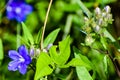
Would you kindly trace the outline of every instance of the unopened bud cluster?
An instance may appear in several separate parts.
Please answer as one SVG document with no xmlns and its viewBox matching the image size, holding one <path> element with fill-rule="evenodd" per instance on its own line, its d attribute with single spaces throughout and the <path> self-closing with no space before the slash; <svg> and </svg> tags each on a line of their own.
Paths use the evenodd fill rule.
<svg viewBox="0 0 120 80">
<path fill-rule="evenodd" d="M 87 34 L 85 40 L 86 45 L 88 45 L 88 46 L 92 44 L 95 40 L 96 39 L 92 38 L 96 36 L 92 34 L 95 34 L 93 33 L 102 34 L 103 29 L 109 25 L 107 24 L 112 24 L 113 19 L 112 18 L 112 14 L 109 12 L 111 12 L 111 8 L 109 6 L 105 6 L 107 7 L 103 7 L 105 8 L 101 10 L 98 6 L 94 11 L 94 15 L 90 18 L 85 17 L 84 19 L 85 23 L 84 27 L 83 25 L 83 29 Z"/>
<path fill-rule="evenodd" d="M 95 9 L 94 14 L 92 18 L 89 18 L 85 17 L 84 19 L 85 21 L 85 25 L 83 29 L 88 33 L 89 33 L 93 31 L 98 32 L 102 29 L 101 28 L 107 27 L 109 23 L 110 24 L 111 24 L 113 20 L 112 18 L 112 14 L 109 12 L 111 12 L 111 8 L 109 6 L 105 6 L 107 7 L 103 7 L 105 8 L 102 10 L 98 7 Z"/>
<path fill-rule="evenodd" d="M 33 46 L 30 47 L 30 55 L 32 59 L 34 58 L 38 58 L 38 57 L 40 53 L 40 52 L 44 52 L 48 53 L 49 49 L 53 46 L 53 44 L 49 44 L 47 47 L 42 50 L 41 50 L 38 48 L 36 48 Z"/>
</svg>

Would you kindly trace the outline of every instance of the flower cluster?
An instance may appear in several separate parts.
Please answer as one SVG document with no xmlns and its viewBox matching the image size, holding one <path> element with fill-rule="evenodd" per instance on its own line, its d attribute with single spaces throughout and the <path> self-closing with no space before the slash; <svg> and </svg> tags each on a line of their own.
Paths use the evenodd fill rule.
<svg viewBox="0 0 120 80">
<path fill-rule="evenodd" d="M 11 50 L 8 52 L 9 54 L 8 53 L 9 57 L 14 61 L 9 62 L 8 66 L 8 70 L 13 71 L 20 70 L 18 71 L 22 74 L 25 74 L 27 70 L 27 67 L 31 62 L 32 61 L 30 55 L 29 57 L 28 51 L 24 45 L 23 45 L 18 48 L 18 52 L 14 50 Z"/>
<path fill-rule="evenodd" d="M 26 16 L 32 12 L 32 6 L 28 5 L 24 0 L 10 0 L 8 3 L 7 8 L 6 6 L 6 10 L 7 18 L 11 20 L 17 20 L 19 22 L 25 21 L 26 20 Z"/>
<path fill-rule="evenodd" d="M 96 34 L 94 33 L 101 34 L 102 33 L 104 28 L 108 26 L 108 24 L 111 24 L 113 20 L 112 18 L 112 14 L 111 13 L 110 14 L 111 10 L 109 6 L 105 6 L 107 7 L 103 7 L 105 8 L 102 10 L 98 7 L 95 9 L 94 14 L 91 18 L 87 18 L 87 17 L 84 18 L 85 22 L 85 26 L 84 24 L 83 29 L 87 34 L 85 40 L 86 45 L 90 45 L 96 40 L 92 37 L 95 37 L 94 35 Z"/>
<path fill-rule="evenodd" d="M 112 14 L 111 13 L 110 14 L 111 10 L 109 6 L 107 6 L 103 8 L 105 9 L 101 10 L 98 6 L 95 10 L 95 13 L 92 18 L 88 19 L 89 18 L 85 17 L 85 23 L 84 30 L 88 33 L 92 32 L 94 29 L 95 32 L 99 32 L 101 28 L 108 26 L 109 22 L 111 24 L 113 20 L 112 18 Z"/>
</svg>

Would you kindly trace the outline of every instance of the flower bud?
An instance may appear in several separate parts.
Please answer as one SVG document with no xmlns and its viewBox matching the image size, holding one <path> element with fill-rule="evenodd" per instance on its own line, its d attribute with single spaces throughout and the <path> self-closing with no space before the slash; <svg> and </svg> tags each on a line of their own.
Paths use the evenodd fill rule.
<svg viewBox="0 0 120 80">
<path fill-rule="evenodd" d="M 109 6 L 107 6 L 103 9 L 107 12 L 105 13 L 110 13 L 111 9 Z"/>
<path fill-rule="evenodd" d="M 85 22 L 88 21 L 90 20 L 86 17 L 84 17 L 84 20 Z"/>
<path fill-rule="evenodd" d="M 103 12 L 102 11 L 102 16 L 103 18 L 107 16 L 107 13 Z"/>
<path fill-rule="evenodd" d="M 30 56 L 33 57 L 35 52 L 33 46 L 30 50 Z"/>
<path fill-rule="evenodd" d="M 98 24 L 95 28 L 95 31 L 98 32 L 99 32 L 100 28 L 100 26 Z"/>
<path fill-rule="evenodd" d="M 45 49 L 49 50 L 53 45 L 54 44 L 48 44 L 47 48 Z"/>
<path fill-rule="evenodd" d="M 102 25 L 103 21 L 103 19 L 101 17 L 98 21 L 98 25 Z"/>
<path fill-rule="evenodd" d="M 95 40 L 96 39 L 93 39 L 91 35 L 90 35 L 86 36 L 86 37 L 85 41 L 86 45 L 90 46 Z"/>
<path fill-rule="evenodd" d="M 98 6 L 95 10 L 95 12 L 97 15 L 101 14 L 101 11 L 99 7 Z"/>
<path fill-rule="evenodd" d="M 39 55 L 40 53 L 40 49 L 36 49 L 36 55 Z"/>
</svg>

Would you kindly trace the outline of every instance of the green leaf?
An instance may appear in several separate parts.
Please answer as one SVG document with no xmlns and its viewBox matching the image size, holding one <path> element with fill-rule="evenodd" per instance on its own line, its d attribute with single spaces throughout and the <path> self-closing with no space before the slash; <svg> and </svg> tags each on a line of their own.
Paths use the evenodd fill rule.
<svg viewBox="0 0 120 80">
<path fill-rule="evenodd" d="M 116 41 L 114 37 L 113 37 L 105 28 L 103 32 L 105 36 L 105 37 L 109 38 L 112 42 L 115 42 Z"/>
<path fill-rule="evenodd" d="M 38 33 L 37 35 L 36 42 L 34 43 L 39 44 L 40 43 L 42 35 L 42 30 L 44 29 L 41 28 Z"/>
<path fill-rule="evenodd" d="M 1 64 L 2 59 L 3 61 L 4 55 L 3 50 L 3 46 L 1 38 L 0 39 L 0 66 Z"/>
<path fill-rule="evenodd" d="M 86 66 L 85 65 L 83 66 L 76 66 L 76 71 L 79 79 L 82 80 L 93 80 L 90 74 L 89 75 L 89 71 L 88 71 Z M 88 58 L 80 54 L 80 51 L 74 47 L 74 52 L 75 58 L 78 58 L 82 60 L 88 65 L 89 65 L 88 69 L 91 70 L 93 66 L 92 67 L 91 62 L 87 59 Z"/>
<path fill-rule="evenodd" d="M 102 36 L 99 37 L 101 37 L 100 40 L 104 48 L 107 50 L 107 45 L 108 45 L 106 41 L 106 38 Z"/>
<path fill-rule="evenodd" d="M 81 60 L 85 63 L 87 64 L 84 66 L 85 67 L 90 70 L 94 67 L 93 66 L 89 59 L 85 56 L 81 54 L 81 53 L 78 49 L 74 47 L 73 49 L 74 51 L 75 58 L 77 58 Z"/>
<path fill-rule="evenodd" d="M 32 35 L 31 34 L 29 30 L 23 22 L 22 21 L 22 26 L 25 37 L 28 42 L 31 42 L 29 43 L 33 45 L 34 44 L 34 40 Z"/>
<path fill-rule="evenodd" d="M 91 68 L 89 65 L 79 58 L 73 58 L 72 60 L 65 65 L 60 66 L 60 68 L 66 68 L 72 66 L 74 67 L 79 66 L 83 66 L 89 68 Z"/>
<path fill-rule="evenodd" d="M 66 39 L 60 42 L 59 43 L 59 54 L 58 51 L 56 51 L 57 46 L 52 46 L 50 49 L 50 55 L 54 62 L 59 65 L 64 65 L 68 59 L 70 55 L 70 37 L 67 37 Z"/>
<path fill-rule="evenodd" d="M 37 60 L 36 67 L 36 71 L 35 75 L 34 80 L 37 80 L 43 77 L 44 76 L 51 74 L 53 71 L 54 66 L 51 59 L 47 53 L 43 52 L 41 52 L 39 58 Z"/>
<path fill-rule="evenodd" d="M 44 46 L 44 48 L 48 46 L 49 44 L 54 43 L 55 40 L 60 30 L 59 28 L 53 31 L 45 38 L 43 46 Z"/>
<path fill-rule="evenodd" d="M 89 19 L 92 15 L 92 14 L 88 9 L 83 3 L 81 0 L 75 0 L 73 1 L 77 1 L 76 2 L 82 10 L 88 17 Z"/>
<path fill-rule="evenodd" d="M 77 66 L 76 69 L 76 70 L 79 80 L 93 80 L 91 76 L 85 67 L 81 66 Z"/>
<path fill-rule="evenodd" d="M 4 56 L 3 55 L 3 46 L 1 38 L 0 39 L 0 60 L 3 60 Z"/>
<path fill-rule="evenodd" d="M 103 60 L 104 68 L 105 73 L 108 74 L 108 59 L 107 61 L 108 56 L 106 55 L 105 55 Z"/>
<path fill-rule="evenodd" d="M 99 3 L 104 4 L 108 4 L 118 1 L 116 0 L 98 0 Z"/>
</svg>

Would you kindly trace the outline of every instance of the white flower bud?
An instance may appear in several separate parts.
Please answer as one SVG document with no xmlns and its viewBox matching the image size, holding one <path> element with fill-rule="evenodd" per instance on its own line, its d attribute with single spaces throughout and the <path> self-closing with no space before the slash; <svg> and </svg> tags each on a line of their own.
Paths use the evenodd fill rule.
<svg viewBox="0 0 120 80">
<path fill-rule="evenodd" d="M 101 11 L 99 7 L 98 6 L 95 10 L 95 12 L 97 15 L 101 14 Z"/>
<path fill-rule="evenodd" d="M 103 9 L 107 12 L 105 13 L 110 13 L 111 9 L 109 6 L 107 6 Z"/>
<path fill-rule="evenodd" d="M 102 25 L 103 21 L 103 19 L 101 17 L 98 21 L 98 25 Z"/>
<path fill-rule="evenodd" d="M 107 15 L 107 13 L 103 12 L 102 15 L 102 17 L 106 17 Z"/>
<path fill-rule="evenodd" d="M 46 49 L 49 50 L 53 45 L 54 44 L 49 44 Z"/>
<path fill-rule="evenodd" d="M 84 17 L 84 20 L 85 22 L 89 20 L 87 17 Z"/>
<path fill-rule="evenodd" d="M 95 40 L 96 39 L 91 38 L 93 37 L 89 35 L 87 36 L 86 37 L 85 41 L 86 45 L 90 46 Z"/>
<path fill-rule="evenodd" d="M 95 28 L 95 30 L 97 33 L 100 29 L 100 26 L 97 25 Z"/>
</svg>

